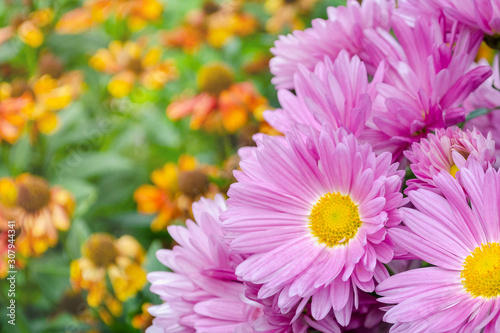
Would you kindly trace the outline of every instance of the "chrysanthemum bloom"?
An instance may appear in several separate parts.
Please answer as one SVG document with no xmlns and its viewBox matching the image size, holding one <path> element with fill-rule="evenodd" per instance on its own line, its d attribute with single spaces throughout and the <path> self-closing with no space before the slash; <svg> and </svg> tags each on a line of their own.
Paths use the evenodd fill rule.
<svg viewBox="0 0 500 333">
<path fill-rule="evenodd" d="M 172 60 L 161 60 L 161 50 L 157 47 L 146 49 L 144 44 L 144 40 L 137 42 L 128 41 L 124 43 L 117 41 L 110 42 L 108 49 L 100 49 L 90 58 L 89 65 L 98 71 L 114 75 L 108 84 L 108 90 L 112 96 L 118 98 L 126 96 L 131 92 L 136 82 L 137 81 L 147 89 L 155 90 L 159 90 L 168 82 L 177 77 L 177 70 Z"/>
<path fill-rule="evenodd" d="M 394 5 L 394 1 L 364 0 L 361 5 L 355 0 L 347 0 L 347 7 L 328 7 L 328 20 L 316 19 L 312 21 L 312 27 L 303 31 L 297 31 L 286 36 L 280 36 L 271 51 L 275 56 L 270 62 L 270 69 L 275 77 L 271 80 L 277 88 L 293 89 L 293 76 L 301 65 L 312 71 L 317 63 L 324 60 L 325 56 L 335 59 L 340 51 L 344 49 L 348 51 L 350 55 L 360 55 L 363 60 L 369 60 L 363 58 L 364 52 L 365 31 L 379 29 L 389 30 L 391 26 L 391 15 Z M 379 63 L 372 64 L 368 63 L 371 75 Z"/>
<path fill-rule="evenodd" d="M 10 198 L 10 204 L 5 204 L 9 209 L 9 215 L 18 225 L 21 230 L 19 236 L 16 240 L 16 247 L 20 254 L 24 256 L 38 256 L 44 253 L 48 248 L 56 245 L 58 240 L 58 231 L 68 231 L 70 224 L 70 218 L 73 212 L 75 205 L 73 197 L 69 192 L 57 186 L 51 187 L 45 179 L 25 173 L 19 176 L 14 180 L 9 181 L 10 185 L 4 182 L 2 183 L 0 197 L 5 198 Z"/>
<path fill-rule="evenodd" d="M 393 305 L 384 316 L 384 321 L 395 324 L 391 332 L 498 332 L 500 327 L 500 214 L 499 197 L 500 174 L 492 166 L 485 170 L 477 161 L 470 161 L 467 167 L 460 169 L 455 178 L 445 172 L 435 175 L 434 181 L 444 197 L 428 190 L 422 189 L 410 192 L 409 196 L 416 209 L 402 208 L 405 227 L 392 228 L 388 233 L 394 241 L 412 254 L 437 267 L 420 268 L 397 274 L 382 282 L 377 288 L 377 293 L 383 296 L 379 301 Z"/>
<path fill-rule="evenodd" d="M 190 127 L 194 130 L 203 128 L 209 131 L 218 131 L 234 133 L 248 122 L 252 114 L 258 110 L 266 109 L 268 103 L 267 99 L 258 93 L 252 83 L 248 82 L 235 83 L 233 71 L 226 65 L 222 63 L 213 63 L 203 66 L 198 73 L 197 82 L 200 93 L 194 97 L 188 98 L 183 98 L 170 104 L 167 108 L 167 116 L 174 120 L 186 117 L 191 116 L 191 120 Z"/>
<path fill-rule="evenodd" d="M 319 0 L 266 0 L 264 7 L 265 9 L 271 16 L 266 23 L 266 28 L 270 33 L 275 34 L 283 31 L 284 29 L 291 30 L 304 29 L 304 24 L 300 16 L 308 13 Z"/>
<path fill-rule="evenodd" d="M 116 317 L 121 314 L 122 308 L 121 303 L 134 295 L 146 284 L 146 273 L 141 266 L 144 260 L 145 253 L 141 245 L 131 236 L 125 235 L 117 239 L 110 235 L 102 233 L 95 233 L 90 236 L 82 247 L 82 257 L 71 262 L 70 271 L 70 280 L 75 291 L 88 290 L 87 301 L 90 306 L 99 308 L 102 317 L 105 322 L 111 321 L 110 315 Z M 107 286 L 107 278 L 111 283 L 112 295 Z"/>
<path fill-rule="evenodd" d="M 463 104 L 467 111 L 471 111 L 482 108 L 491 109 L 497 108 L 500 104 L 500 91 L 497 89 L 500 85 L 499 58 L 494 55 L 491 68 L 493 75 L 486 80 L 472 93 L 468 97 Z M 479 62 L 473 64 L 472 67 L 483 66 L 491 66 L 487 59 L 482 58 L 477 61 Z M 474 126 L 474 122 L 468 122 L 467 125 L 470 129 Z"/>
<path fill-rule="evenodd" d="M 217 187 L 213 184 L 209 182 L 209 175 L 214 174 L 216 170 L 212 167 L 207 165 L 199 165 L 198 161 L 193 157 L 188 155 L 182 155 L 179 159 L 177 163 L 167 163 L 161 168 L 154 171 L 151 175 L 151 179 L 154 185 L 142 185 L 134 192 L 134 199 L 137 203 L 139 212 L 146 214 L 157 214 L 152 223 L 150 228 L 154 231 L 158 231 L 163 230 L 174 220 L 178 218 L 186 219 L 192 216 L 191 211 L 191 207 L 192 203 L 202 196 L 213 197 L 217 191 Z"/>
<path fill-rule="evenodd" d="M 407 187 L 405 193 L 421 187 L 436 191 L 436 189 L 433 177 L 442 171 L 447 172 L 454 176 L 458 170 L 466 164 L 466 161 L 473 159 L 479 162 L 482 167 L 486 169 L 495 163 L 495 144 L 490 133 L 485 137 L 476 129 L 463 131 L 457 127 L 451 127 L 445 130 L 439 128 L 434 134 L 430 134 L 418 143 L 413 143 L 411 150 L 405 151 L 405 156 L 409 159 L 411 170 L 417 178 L 408 180 L 406 183 Z"/>
<path fill-rule="evenodd" d="M 465 124 L 464 128 L 471 129 L 475 127 L 482 133 L 491 133 L 492 137 L 495 142 L 500 142 L 500 112 L 496 109 L 500 104 L 500 92 L 497 87 L 500 87 L 500 73 L 498 65 L 499 61 L 498 56 L 496 56 L 493 62 L 492 71 L 493 69 L 493 75 L 489 78 L 464 102 L 464 106 L 469 110 L 473 110 L 483 108 L 489 109 L 492 112 L 472 119 Z M 500 156 L 500 145 L 496 145 L 497 166 Z M 487 65 L 484 60 L 479 63 L 482 65 Z"/>
<path fill-rule="evenodd" d="M 17 35 L 22 42 L 34 48 L 41 46 L 45 39 L 43 29 L 51 23 L 54 14 L 51 8 L 43 8 L 30 13 L 29 17 L 21 16 L 15 17 L 10 25 L 0 29 L 0 45 L 9 39 Z"/>
<path fill-rule="evenodd" d="M 295 94 L 285 89 L 278 90 L 278 96 L 282 109 L 266 112 L 264 116 L 271 126 L 284 133 L 293 128 L 295 124 L 300 123 L 320 129 L 323 123 L 335 129 L 342 127 L 353 133 L 359 138 L 367 128 L 367 122 L 371 113 L 372 100 L 376 97 L 375 85 L 381 82 L 383 67 L 369 84 L 365 65 L 356 55 L 351 59 L 346 51 L 341 51 L 334 62 L 327 57 L 316 65 L 314 71 L 310 71 L 300 65 L 299 70 L 294 76 Z"/>
<path fill-rule="evenodd" d="M 496 0 L 486 0 L 482 1 L 476 0 L 461 0 L 457 1 L 445 0 L 431 0 L 427 6 L 435 10 L 435 12 L 441 11 L 448 17 L 474 29 L 481 30 L 485 35 L 485 41 L 497 49 L 499 45 L 497 37 L 500 32 L 500 1 Z M 409 1 L 415 5 L 420 5 L 420 2 L 414 1 Z"/>
<path fill-rule="evenodd" d="M 179 245 L 170 250 L 159 250 L 156 255 L 160 261 L 172 271 L 170 272 L 153 272 L 148 274 L 148 279 L 151 283 L 151 291 L 159 295 L 164 303 L 160 305 L 150 307 L 151 314 L 156 317 L 147 332 L 216 332 L 220 333 L 239 332 L 250 332 L 253 320 L 261 315 L 260 308 L 244 298 L 245 286 L 238 281 L 234 272 L 235 266 L 243 260 L 240 255 L 229 252 L 229 246 L 224 242 L 221 224 L 218 216 L 227 208 L 222 195 L 217 195 L 213 201 L 203 198 L 198 202 L 193 204 L 193 210 L 196 222 L 190 220 L 186 221 L 186 227 L 180 226 L 169 226 L 168 230 L 171 236 Z"/>
<path fill-rule="evenodd" d="M 259 286 L 249 283 L 245 283 L 246 288 L 245 295 L 250 299 L 255 301 L 263 306 L 262 310 L 263 314 L 253 322 L 253 329 L 258 332 L 288 333 L 309 332 L 309 327 L 324 333 L 358 332 L 371 333 L 382 333 L 381 324 L 383 313 L 380 309 L 380 305 L 373 296 L 362 292 L 358 293 L 359 301 L 357 308 L 353 311 L 349 325 L 342 327 L 338 323 L 332 310 L 322 320 L 315 320 L 311 315 L 311 304 L 308 304 L 302 311 L 302 313 L 296 318 L 296 309 L 292 308 L 290 312 L 283 314 L 278 306 L 279 296 L 270 297 L 262 300 L 257 297 Z"/>
<path fill-rule="evenodd" d="M 299 303 L 295 313 L 300 314 L 310 299 L 312 317 L 317 320 L 325 318 L 332 308 L 339 323 L 344 326 L 349 324 L 352 310 L 358 305 L 358 289 L 367 292 L 373 292 L 376 282 L 389 276 L 383 264 L 389 262 L 393 256 L 391 241 L 386 237 L 387 229 L 398 225 L 401 220 L 397 207 L 402 203 L 401 184 L 402 171 L 397 171 L 398 164 L 392 164 L 389 152 L 376 156 L 368 144 L 359 145 L 354 135 L 346 133 L 344 129 L 332 130 L 325 126 L 320 132 L 308 127 L 301 127 L 302 134 L 295 129 L 284 137 L 263 137 L 256 148 L 245 148 L 240 165 L 243 171 L 234 173 L 238 182 L 232 185 L 229 191 L 228 211 L 223 214 L 224 227 L 231 241 L 231 249 L 236 253 L 246 253 L 250 256 L 236 268 L 236 273 L 242 280 L 262 285 L 257 296 L 262 299 L 278 294 L 278 306 L 284 314 Z"/>
<path fill-rule="evenodd" d="M 163 11 L 163 7 L 160 1 L 154 0 L 86 0 L 82 7 L 77 8 L 62 15 L 56 26 L 56 31 L 68 34 L 79 33 L 87 30 L 113 16 L 121 21 L 125 20 L 130 31 L 136 31 L 143 28 L 147 23 L 159 20 Z"/>
<path fill-rule="evenodd" d="M 398 159 L 411 143 L 417 142 L 429 132 L 439 128 L 445 128 L 465 120 L 465 116 L 469 111 L 462 104 L 469 95 L 481 85 L 491 74 L 490 66 L 479 66 L 471 68 L 476 53 L 481 41 L 479 33 L 471 34 L 465 29 L 453 34 L 448 33 L 439 19 L 420 17 L 412 28 L 405 21 L 397 17 L 393 17 L 393 28 L 397 40 L 387 32 L 379 31 L 387 39 L 392 39 L 391 43 L 384 45 L 375 42 L 370 45 L 374 49 L 381 49 L 380 53 L 397 54 L 401 60 L 391 57 L 386 58 L 387 69 L 384 75 L 384 82 L 377 85 L 377 99 L 373 102 L 372 118 L 373 126 L 377 131 L 371 136 L 375 151 L 391 151 L 394 159 Z"/>
</svg>

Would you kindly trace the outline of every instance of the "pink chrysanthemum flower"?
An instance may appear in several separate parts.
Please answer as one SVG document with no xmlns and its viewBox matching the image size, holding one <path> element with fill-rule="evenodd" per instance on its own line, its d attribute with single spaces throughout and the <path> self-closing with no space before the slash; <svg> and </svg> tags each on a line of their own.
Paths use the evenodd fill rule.
<svg viewBox="0 0 500 333">
<path fill-rule="evenodd" d="M 311 316 L 318 321 L 325 318 L 332 308 L 339 325 L 349 325 L 352 309 L 358 307 L 358 289 L 372 293 L 376 281 L 382 280 L 389 275 L 383 264 L 389 262 L 393 256 L 392 242 L 386 237 L 387 229 L 399 225 L 401 218 L 397 207 L 402 203 L 401 184 L 402 171 L 397 170 L 398 164 L 392 164 L 389 152 L 376 156 L 369 144 L 359 145 L 355 137 L 342 129 L 334 131 L 325 126 L 321 131 L 302 126 L 300 130 L 294 129 L 283 137 L 263 137 L 257 147 L 245 150 L 240 165 L 243 171 L 234 173 L 238 182 L 232 185 L 229 191 L 228 209 L 222 216 L 224 228 L 231 242 L 231 249 L 236 253 L 245 253 L 250 256 L 236 268 L 236 273 L 242 280 L 261 285 L 258 294 L 260 300 L 277 294 L 277 304 L 282 313 L 287 313 L 298 304 L 295 311 L 297 318 L 311 299 Z"/>
<path fill-rule="evenodd" d="M 500 91 L 498 90 L 500 86 L 500 77 L 499 58 L 497 54 L 493 60 L 493 66 L 491 66 L 493 75 L 486 80 L 472 93 L 469 96 L 464 102 L 464 107 L 470 111 L 482 108 L 492 109 L 500 106 Z M 480 59 L 478 63 L 474 63 L 473 66 L 490 66 L 486 59 Z M 467 125 L 469 125 L 468 121 Z"/>
<path fill-rule="evenodd" d="M 352 55 L 358 54 L 363 58 L 365 35 L 365 30 L 374 30 L 378 28 L 389 30 L 391 25 L 391 13 L 394 7 L 394 2 L 385 0 L 364 0 L 361 5 L 355 0 L 348 0 L 346 7 L 340 6 L 327 8 L 328 20 L 316 19 L 312 21 L 312 27 L 303 31 L 296 31 L 286 36 L 280 36 L 271 51 L 275 56 L 270 62 L 270 70 L 275 76 L 272 81 L 278 89 L 293 89 L 293 75 L 299 71 L 299 64 L 312 71 L 316 64 L 327 56 L 334 60 L 342 49 L 346 50 Z M 378 64 L 374 64 L 374 67 L 369 67 L 374 70 Z"/>
<path fill-rule="evenodd" d="M 436 130 L 435 134 L 430 134 L 419 142 L 413 144 L 411 150 L 405 151 L 405 155 L 409 160 L 411 169 L 417 178 L 406 181 L 407 187 L 404 193 L 420 188 L 427 188 L 439 193 L 433 180 L 433 177 L 442 171 L 448 172 L 454 177 L 456 172 L 465 165 L 467 161 L 473 159 L 479 162 L 482 167 L 486 169 L 495 163 L 495 143 L 492 138 L 490 133 L 486 138 L 476 129 L 463 131 L 457 127 L 451 127 L 447 129 L 440 129 Z"/>
<path fill-rule="evenodd" d="M 193 204 L 193 213 L 197 224 L 189 219 L 186 223 L 186 228 L 181 226 L 169 226 L 168 230 L 171 236 L 179 245 L 170 250 L 158 250 L 157 255 L 158 259 L 173 272 L 153 272 L 148 274 L 148 279 L 151 283 L 151 291 L 159 295 L 164 303 L 157 306 L 152 306 L 148 309 L 155 318 L 147 333 L 196 332 L 247 332 L 251 329 L 253 321 L 262 314 L 259 306 L 244 298 L 245 287 L 242 282 L 238 282 L 234 273 L 234 267 L 243 260 L 240 255 L 228 253 L 229 247 L 223 241 L 219 214 L 227 208 L 222 195 L 217 195 L 213 201 L 203 198 L 198 202 Z"/>
<path fill-rule="evenodd" d="M 420 17 L 412 28 L 401 19 L 393 16 L 393 28 L 402 52 L 403 61 L 387 58 L 387 70 L 384 76 L 384 82 L 377 85 L 378 95 L 373 104 L 372 117 L 373 125 L 377 130 L 377 137 L 373 137 L 375 151 L 390 151 L 396 160 L 413 142 L 417 142 L 430 131 L 456 124 L 464 120 L 467 111 L 462 105 L 465 99 L 491 75 L 491 69 L 487 66 L 480 66 L 470 69 L 481 40 L 479 33 L 471 34 L 465 30 L 449 35 L 441 21 L 433 18 Z M 372 45 L 373 49 L 379 45 Z M 399 52 L 396 47 L 394 53 Z"/>
<path fill-rule="evenodd" d="M 500 110 L 495 110 L 490 113 L 473 119 L 466 123 L 465 128 L 471 128 L 475 127 L 483 133 L 491 133 L 492 139 L 496 142 L 500 142 Z M 500 156 L 500 144 L 497 144 L 495 149 L 496 162 L 495 166 L 499 168 Z"/>
<path fill-rule="evenodd" d="M 282 133 L 286 133 L 298 123 L 309 125 L 319 130 L 324 123 L 334 129 L 344 127 L 358 138 L 366 128 L 366 123 L 371 112 L 371 101 L 376 95 L 375 85 L 382 80 L 383 66 L 369 84 L 365 64 L 356 56 L 351 59 L 346 51 L 341 51 L 334 62 L 327 57 L 316 65 L 313 73 L 303 66 L 299 66 L 299 70 L 294 76 L 295 94 L 285 89 L 278 90 L 278 96 L 282 109 L 267 111 L 264 115 L 268 123 Z"/>
<path fill-rule="evenodd" d="M 376 301 L 376 298 L 368 294 L 362 292 L 358 294 L 359 298 L 358 308 L 352 313 L 350 323 L 345 327 L 341 327 L 336 320 L 332 309 L 326 317 L 320 320 L 315 320 L 311 315 L 311 304 L 309 304 L 303 309 L 301 314 L 294 320 L 297 304 L 289 313 L 283 314 L 278 306 L 279 297 L 276 295 L 263 300 L 259 299 L 257 295 L 260 287 L 250 283 L 246 283 L 247 288 L 246 293 L 247 297 L 263 305 L 262 311 L 265 314 L 254 321 L 253 327 L 258 333 L 263 331 L 277 333 L 300 333 L 308 332 L 309 327 L 323 333 L 335 333 L 348 332 L 379 333 L 385 331 L 381 328 L 387 324 L 382 323 L 383 312 L 380 308 L 380 303 Z"/>
<path fill-rule="evenodd" d="M 491 167 L 485 171 L 477 161 L 472 161 L 457 173 L 457 180 L 448 173 L 442 172 L 434 177 L 434 181 L 444 197 L 426 189 L 419 189 L 408 194 L 416 209 L 402 208 L 405 227 L 392 228 L 389 233 L 393 240 L 413 254 L 436 267 L 420 268 L 397 274 L 382 282 L 377 288 L 377 292 L 383 296 L 379 300 L 385 303 L 397 305 L 390 308 L 384 317 L 385 321 L 395 324 L 390 332 L 448 332 L 480 332 L 491 333 L 500 332 L 500 173 Z"/>
<path fill-rule="evenodd" d="M 429 6 L 442 10 L 445 15 L 454 20 L 471 27 L 471 28 L 480 30 L 486 34 L 493 36 L 500 33 L 500 0 L 427 0 L 430 4 Z"/>
</svg>

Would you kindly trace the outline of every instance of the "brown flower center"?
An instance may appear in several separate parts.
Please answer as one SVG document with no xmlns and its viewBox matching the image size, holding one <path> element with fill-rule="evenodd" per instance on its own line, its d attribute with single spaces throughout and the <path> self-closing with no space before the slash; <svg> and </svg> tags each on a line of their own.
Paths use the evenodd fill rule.
<svg viewBox="0 0 500 333">
<path fill-rule="evenodd" d="M 178 182 L 179 190 L 190 197 L 194 198 L 205 193 L 207 189 L 209 183 L 208 178 L 205 174 L 198 170 L 192 171 L 186 171 L 179 174 Z"/>
<path fill-rule="evenodd" d="M 142 73 L 143 69 L 141 59 L 136 58 L 132 58 L 128 61 L 127 65 L 127 69 L 128 69 L 138 75 Z"/>
<path fill-rule="evenodd" d="M 233 82 L 233 78 L 234 78 L 232 70 L 226 65 L 219 63 L 203 66 L 198 73 L 198 85 L 200 90 L 211 94 L 215 96 L 219 95 L 223 91 L 229 88 Z"/>
<path fill-rule="evenodd" d="M 98 233 L 91 235 L 84 245 L 83 248 L 83 254 L 93 262 L 96 266 L 103 267 L 107 267 L 116 261 L 117 254 L 117 250 L 115 246 L 113 237 L 107 234 L 101 233 Z"/>
<path fill-rule="evenodd" d="M 39 62 L 39 70 L 41 76 L 47 74 L 54 78 L 59 78 L 64 71 L 64 66 L 60 59 L 50 53 L 45 53 L 40 57 Z"/>
<path fill-rule="evenodd" d="M 29 176 L 26 181 L 19 186 L 17 200 L 17 204 L 26 211 L 30 213 L 37 212 L 42 208 L 47 206 L 50 200 L 50 190 L 49 185 L 44 179 L 34 176 Z"/>
<path fill-rule="evenodd" d="M 209 15 L 217 12 L 218 10 L 219 12 L 220 7 L 218 4 L 213 1 L 207 1 L 203 3 L 203 12 L 207 15 Z"/>
<path fill-rule="evenodd" d="M 11 96 L 15 98 L 18 97 L 22 96 L 25 92 L 30 91 L 31 91 L 31 89 L 27 81 L 23 79 L 14 79 L 11 84 Z"/>
</svg>

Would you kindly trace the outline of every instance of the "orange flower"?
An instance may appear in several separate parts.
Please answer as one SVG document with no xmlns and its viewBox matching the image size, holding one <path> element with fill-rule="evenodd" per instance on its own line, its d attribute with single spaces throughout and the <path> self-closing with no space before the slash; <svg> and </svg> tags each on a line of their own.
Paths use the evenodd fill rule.
<svg viewBox="0 0 500 333">
<path fill-rule="evenodd" d="M 108 324 L 112 323 L 112 317 L 119 317 L 122 312 L 122 303 L 137 293 L 146 284 L 146 273 L 142 267 L 145 253 L 141 245 L 131 236 L 125 235 L 117 239 L 106 233 L 95 233 L 90 236 L 82 247 L 82 257 L 71 262 L 70 269 L 70 280 L 74 291 L 87 290 L 87 301 L 90 306 L 97 307 L 100 315 L 104 322 Z M 111 284 L 111 288 L 107 288 L 107 278 Z"/>
<path fill-rule="evenodd" d="M 191 217 L 191 204 L 201 196 L 213 196 L 217 191 L 217 187 L 209 183 L 208 176 L 216 172 L 215 168 L 208 166 L 200 166 L 194 157 L 186 155 L 182 155 L 179 159 L 177 164 L 173 163 L 167 163 L 160 169 L 155 170 L 151 175 L 151 179 L 154 185 L 144 184 L 135 190 L 134 199 L 137 203 L 139 212 L 145 214 L 157 214 L 151 225 L 151 229 L 154 231 L 164 230 L 170 223 L 173 219 Z"/>
<path fill-rule="evenodd" d="M 141 307 L 142 312 L 134 316 L 132 320 L 132 326 L 137 329 L 144 331 L 150 326 L 152 325 L 153 316 L 148 312 L 149 307 L 153 304 L 150 303 L 144 303 Z"/>
<path fill-rule="evenodd" d="M 204 40 L 214 47 L 219 48 L 223 46 L 235 36 L 247 36 L 255 32 L 258 27 L 258 22 L 256 18 L 250 14 L 242 12 L 240 1 L 227 1 L 220 5 L 213 1 L 204 1 L 203 8 L 193 10 L 188 13 L 182 26 L 169 31 L 164 34 L 164 45 L 171 47 L 179 47 L 188 52 L 195 52 Z"/>
<path fill-rule="evenodd" d="M 204 66 L 198 73 L 198 86 L 201 92 L 200 94 L 188 99 L 184 99 L 171 103 L 167 108 L 167 116 L 171 119 L 175 120 L 189 116 L 191 116 L 191 128 L 195 130 L 203 128 L 209 131 L 225 131 L 231 133 L 235 132 L 247 123 L 252 113 L 259 109 L 265 109 L 267 106 L 267 100 L 257 92 L 252 84 L 248 82 L 237 83 L 233 83 L 233 73 L 226 65 L 219 63 L 215 63 Z"/>
<path fill-rule="evenodd" d="M 69 34 L 78 33 L 88 30 L 97 24 L 104 21 L 113 16 L 120 20 L 126 20 L 128 26 L 131 31 L 136 31 L 142 28 L 149 22 L 160 20 L 163 8 L 160 2 L 156 0 L 86 0 L 83 6 L 66 13 L 61 17 L 56 27 L 56 31 Z"/>
<path fill-rule="evenodd" d="M 16 241 L 16 246 L 22 256 L 38 256 L 44 253 L 48 248 L 56 245 L 58 240 L 58 230 L 65 231 L 69 229 L 71 216 L 75 207 L 75 203 L 71 194 L 58 186 L 50 187 L 45 179 L 25 173 L 19 176 L 14 180 L 8 178 L 0 179 L 0 201 L 1 205 L 9 209 L 9 218 L 16 221 L 20 229 L 20 234 Z"/>
<path fill-rule="evenodd" d="M 177 48 L 181 48 L 186 53 L 193 53 L 198 50 L 204 39 L 204 32 L 200 29 L 188 24 L 185 24 L 181 26 L 169 31 L 163 33 L 162 38 L 163 44 L 168 47 Z"/>
<path fill-rule="evenodd" d="M 11 97 L 11 86 L 7 83 L 0 83 L 0 143 L 4 140 L 11 144 L 15 143 L 20 136 L 26 122 L 26 118 L 23 114 L 23 110 L 29 106 L 30 98 L 26 95 L 15 98 Z"/>
<path fill-rule="evenodd" d="M 300 30 L 304 29 L 304 24 L 300 17 L 300 15 L 310 12 L 313 7 L 319 0 L 266 0 L 264 7 L 266 11 L 272 15 L 271 18 L 267 21 L 266 28 L 270 33 L 276 34 L 287 28 L 291 30 Z"/>
<path fill-rule="evenodd" d="M 146 50 L 143 41 L 137 42 L 128 41 L 124 43 L 117 41 L 110 42 L 109 49 L 99 49 L 89 62 L 90 66 L 99 71 L 114 75 L 108 85 L 108 90 L 112 96 L 118 98 L 126 96 L 130 93 L 133 88 L 136 81 L 139 81 L 142 85 L 148 89 L 156 90 L 160 89 L 169 81 L 174 80 L 177 76 L 177 69 L 171 60 L 161 60 L 161 50 L 157 47 Z"/>
<path fill-rule="evenodd" d="M 93 18 L 91 12 L 88 8 L 84 7 L 80 7 L 68 12 L 61 16 L 55 27 L 56 31 L 63 34 L 76 34 L 81 33 L 88 30 L 93 27 L 96 23 Z"/>
<path fill-rule="evenodd" d="M 64 66 L 58 58 L 49 53 L 42 53 L 39 59 L 38 68 L 38 75 L 28 81 L 20 78 L 14 80 L 10 83 L 4 82 L 0 84 L 0 138 L 12 143 L 17 140 L 26 123 L 28 123 L 31 139 L 35 140 L 39 133 L 49 134 L 56 130 L 58 123 L 57 112 L 67 107 L 74 100 L 78 98 L 84 87 L 82 72 L 78 71 L 64 72 Z"/>
</svg>

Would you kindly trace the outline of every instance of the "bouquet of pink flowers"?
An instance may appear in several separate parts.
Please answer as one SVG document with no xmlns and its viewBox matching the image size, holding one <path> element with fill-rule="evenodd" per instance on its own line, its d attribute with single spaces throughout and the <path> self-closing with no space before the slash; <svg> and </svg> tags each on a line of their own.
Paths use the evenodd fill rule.
<svg viewBox="0 0 500 333">
<path fill-rule="evenodd" d="M 178 245 L 171 250 L 158 250 L 157 257 L 170 271 L 149 273 L 150 288 L 165 303 L 149 308 L 155 319 L 147 332 L 394 332 L 500 332 L 500 174 L 495 165 L 497 152 L 494 139 L 500 138 L 500 93 L 497 87 L 500 78 L 498 58 L 480 59 L 488 50 L 500 48 L 500 0 L 410 0 L 400 1 L 372 0 L 348 0 L 346 6 L 328 8 L 328 19 L 314 19 L 311 28 L 285 36 L 276 41 L 270 66 L 282 109 L 264 112 L 264 118 L 284 136 L 254 135 L 257 146 L 240 148 L 240 171 L 235 171 L 236 182 L 230 187 L 227 203 L 221 195 L 192 204 L 195 221 L 188 220 L 185 226 L 171 226 L 167 229 Z"/>
</svg>

